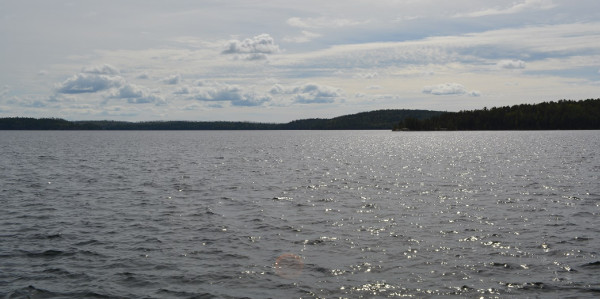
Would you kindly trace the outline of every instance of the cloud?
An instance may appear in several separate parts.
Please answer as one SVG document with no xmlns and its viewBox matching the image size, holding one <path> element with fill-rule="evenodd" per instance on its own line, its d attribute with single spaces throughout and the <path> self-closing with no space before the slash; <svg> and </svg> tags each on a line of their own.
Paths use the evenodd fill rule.
<svg viewBox="0 0 600 299">
<path fill-rule="evenodd" d="M 600 51 L 597 45 L 600 34 L 600 22 L 584 23 L 536 26 L 521 28 L 507 28 L 459 35 L 430 37 L 422 39 L 396 42 L 380 42 L 336 45 L 331 47 L 315 51 L 303 53 L 287 53 L 278 57 L 271 64 L 279 67 L 325 69 L 346 69 L 353 68 L 366 69 L 385 68 L 412 65 L 446 65 L 450 63 L 460 63 L 466 65 L 488 64 L 492 60 L 495 64 L 500 59 L 511 57 L 525 58 L 532 63 L 538 60 L 550 57 L 581 56 L 599 55 Z"/>
<path fill-rule="evenodd" d="M 316 38 L 321 37 L 321 34 L 316 33 L 304 30 L 301 30 L 301 35 L 293 37 L 286 37 L 283 39 L 285 42 L 296 43 L 305 43 L 310 41 Z"/>
<path fill-rule="evenodd" d="M 10 89 L 8 85 L 3 85 L 5 86 L 0 87 L 0 98 L 4 97 L 5 96 L 9 93 Z"/>
<path fill-rule="evenodd" d="M 108 64 L 102 64 L 104 65 L 100 65 L 85 67 L 82 69 L 82 73 L 92 74 L 117 75 L 120 73 L 118 69 Z"/>
<path fill-rule="evenodd" d="M 162 79 L 161 81 L 166 84 L 172 85 L 176 85 L 176 84 L 180 83 L 181 79 L 181 75 L 179 74 L 173 74 L 175 75 L 171 75 Z"/>
<path fill-rule="evenodd" d="M 360 73 L 355 75 L 356 78 L 367 79 L 373 79 L 379 77 L 379 74 L 376 72 L 372 72 L 370 73 Z"/>
<path fill-rule="evenodd" d="M 246 39 L 242 41 L 238 40 L 231 40 L 226 44 L 226 49 L 221 52 L 223 54 L 236 54 L 236 58 L 241 58 L 245 60 L 259 60 L 266 59 L 268 54 L 280 53 L 279 46 L 275 42 L 273 38 L 268 34 L 262 34 L 254 37 Z"/>
<path fill-rule="evenodd" d="M 192 92 L 190 87 L 186 86 L 184 86 L 177 88 L 174 92 L 173 90 L 173 94 L 190 94 Z"/>
<path fill-rule="evenodd" d="M 514 14 L 530 10 L 547 10 L 556 7 L 552 0 L 527 0 L 517 3 L 513 3 L 512 6 L 505 8 L 494 8 L 477 11 L 465 14 L 456 15 L 456 17 L 480 17 L 496 15 Z"/>
<path fill-rule="evenodd" d="M 149 75 L 147 73 L 144 73 L 140 74 L 137 76 L 136 75 L 136 79 L 149 79 Z"/>
<path fill-rule="evenodd" d="M 122 86 L 115 92 L 110 96 L 112 98 L 127 99 L 128 103 L 137 104 L 154 103 L 158 105 L 167 103 L 164 98 L 158 94 L 152 93 L 145 88 L 132 84 L 127 83 Z"/>
<path fill-rule="evenodd" d="M 57 86 L 57 92 L 67 94 L 92 93 L 109 89 L 115 87 L 119 87 L 124 83 L 124 79 L 119 76 L 112 76 L 84 73 L 80 73 L 69 78 Z"/>
<path fill-rule="evenodd" d="M 107 64 L 96 66 L 84 67 L 81 72 L 67 79 L 56 86 L 57 93 L 69 94 L 92 93 L 105 90 L 123 85 L 125 81 L 122 77 L 118 76 L 119 72 L 116 68 Z"/>
<path fill-rule="evenodd" d="M 292 95 L 291 99 L 293 103 L 309 104 L 312 103 L 333 103 L 337 99 L 343 97 L 343 93 L 341 89 L 312 83 L 308 83 L 300 86 L 285 87 L 281 85 L 277 84 L 271 88 L 270 93 L 274 95 Z"/>
<path fill-rule="evenodd" d="M 222 102 L 229 101 L 234 106 L 259 106 L 267 102 L 271 101 L 271 97 L 267 95 L 263 95 L 253 92 L 246 92 L 240 86 L 218 83 L 214 83 L 209 86 L 204 86 L 195 90 L 196 94 L 192 96 L 192 98 L 199 101 L 216 102 Z"/>
<path fill-rule="evenodd" d="M 526 67 L 526 63 L 524 61 L 520 60 L 502 60 L 498 62 L 497 65 L 499 68 L 510 69 L 523 69 Z"/>
<path fill-rule="evenodd" d="M 344 27 L 360 25 L 365 24 L 370 22 L 368 21 L 357 21 L 348 19 L 340 18 L 328 18 L 324 17 L 318 18 L 306 18 L 292 17 L 287 20 L 287 24 L 293 27 L 302 28 L 340 28 Z"/>
<path fill-rule="evenodd" d="M 45 99 L 35 96 L 15 96 L 10 98 L 7 102 L 9 104 L 22 107 L 33 108 L 45 108 L 49 106 L 47 99 Z"/>
<path fill-rule="evenodd" d="M 422 92 L 426 94 L 439 95 L 463 95 L 476 96 L 480 96 L 480 91 L 467 91 L 463 85 L 456 83 L 445 83 L 437 85 L 429 86 L 425 86 L 422 91 Z"/>
</svg>

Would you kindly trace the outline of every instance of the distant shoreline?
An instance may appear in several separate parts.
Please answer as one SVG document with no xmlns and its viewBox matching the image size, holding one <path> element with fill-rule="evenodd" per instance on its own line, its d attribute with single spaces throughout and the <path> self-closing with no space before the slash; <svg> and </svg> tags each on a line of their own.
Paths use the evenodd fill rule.
<svg viewBox="0 0 600 299">
<path fill-rule="evenodd" d="M 588 99 L 579 101 L 565 100 L 535 104 L 525 104 L 476 110 L 453 112 L 422 110 L 392 109 L 371 111 L 325 119 L 318 118 L 297 120 L 286 123 L 271 123 L 228 121 L 154 121 L 134 122 L 105 120 L 99 121 L 69 121 L 58 118 L 38 118 L 16 117 L 0 118 L 0 130 L 70 130 L 137 131 L 160 130 L 170 131 L 177 130 L 185 131 L 200 130 L 325 130 L 382 130 L 405 131 L 453 131 L 546 130 L 600 130 L 600 99 Z"/>
</svg>

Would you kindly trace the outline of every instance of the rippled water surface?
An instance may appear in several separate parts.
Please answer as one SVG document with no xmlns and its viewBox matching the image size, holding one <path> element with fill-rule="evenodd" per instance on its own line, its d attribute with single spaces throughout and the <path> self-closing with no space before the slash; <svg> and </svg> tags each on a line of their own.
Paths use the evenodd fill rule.
<svg viewBox="0 0 600 299">
<path fill-rule="evenodd" d="M 144 132 L 0 132 L 0 296 L 11 298 L 29 297 L 166 298 L 307 298 L 438 297 L 528 297 L 551 298 L 600 296 L 600 131 L 512 132 L 388 132 L 384 131 Z"/>
</svg>

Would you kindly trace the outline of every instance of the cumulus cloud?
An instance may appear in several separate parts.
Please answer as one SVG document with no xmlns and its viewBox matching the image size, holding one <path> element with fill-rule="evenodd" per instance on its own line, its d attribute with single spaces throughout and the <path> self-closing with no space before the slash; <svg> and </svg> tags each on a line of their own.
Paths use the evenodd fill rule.
<svg viewBox="0 0 600 299">
<path fill-rule="evenodd" d="M 119 87 L 124 84 L 124 79 L 118 75 L 119 73 L 118 69 L 107 64 L 96 66 L 84 67 L 81 72 L 67 79 L 55 87 L 58 93 L 68 94 L 91 93 L 102 91 L 115 87 Z"/>
<path fill-rule="evenodd" d="M 56 87 L 59 93 L 69 94 L 90 93 L 101 91 L 120 86 L 124 83 L 124 79 L 119 76 L 112 76 L 84 73 L 80 73 L 67 79 Z"/>
<path fill-rule="evenodd" d="M 137 76 L 135 77 L 138 79 L 149 79 L 149 75 L 147 73 L 144 73 L 140 74 Z"/>
<path fill-rule="evenodd" d="M 454 83 L 446 83 L 437 85 L 429 86 L 425 86 L 422 91 L 422 92 L 426 94 L 439 95 L 463 95 L 476 96 L 480 96 L 480 92 L 474 90 L 469 92 L 462 84 Z"/>
<path fill-rule="evenodd" d="M 226 49 L 221 52 L 223 54 L 236 54 L 236 58 L 241 58 L 247 60 L 259 60 L 266 59 L 268 54 L 280 53 L 279 46 L 275 42 L 273 38 L 268 34 L 262 34 L 251 38 L 244 39 L 243 41 L 237 40 L 231 40 L 226 44 Z"/>
<path fill-rule="evenodd" d="M 177 74 L 176 74 L 165 77 L 161 80 L 163 83 L 171 85 L 175 85 L 179 83 L 180 83 L 181 79 L 181 75 Z"/>
<path fill-rule="evenodd" d="M 173 94 L 190 94 L 192 91 L 190 87 L 186 86 L 184 86 L 177 88 L 174 92 L 173 90 Z"/>
<path fill-rule="evenodd" d="M 195 94 L 192 98 L 199 101 L 216 102 L 224 102 L 229 101 L 234 106 L 259 106 L 271 100 L 271 97 L 267 95 L 263 95 L 253 92 L 245 92 L 240 86 L 218 83 L 214 83 L 209 86 L 204 86 L 195 90 Z"/>
<path fill-rule="evenodd" d="M 271 88 L 270 93 L 274 95 L 291 95 L 292 102 L 305 104 L 314 103 L 333 103 L 337 99 L 343 97 L 343 93 L 341 89 L 312 83 L 308 83 L 300 86 L 285 87 L 281 85 L 277 84 Z"/>
<path fill-rule="evenodd" d="M 122 86 L 115 92 L 111 96 L 112 98 L 127 99 L 128 103 L 137 104 L 151 103 L 160 104 L 165 104 L 166 102 L 164 98 L 158 94 L 152 93 L 145 88 L 132 84 L 127 83 Z"/>
<path fill-rule="evenodd" d="M 117 75 L 120 73 L 118 69 L 108 64 L 104 64 L 102 65 L 90 66 L 82 68 L 82 73 L 95 74 L 113 75 Z"/>
<path fill-rule="evenodd" d="M 498 62 L 497 65 L 499 68 L 508 69 L 523 69 L 526 67 L 526 63 L 524 61 L 520 60 L 502 60 Z"/>
</svg>

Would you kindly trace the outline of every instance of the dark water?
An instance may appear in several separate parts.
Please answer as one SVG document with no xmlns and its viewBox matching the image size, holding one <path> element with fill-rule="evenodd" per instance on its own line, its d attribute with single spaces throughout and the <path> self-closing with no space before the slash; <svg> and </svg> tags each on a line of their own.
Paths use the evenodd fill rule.
<svg viewBox="0 0 600 299">
<path fill-rule="evenodd" d="M 296 132 L 0 132 L 0 296 L 7 298 L 241 298 L 270 298 L 473 297 L 590 298 L 600 296 L 600 131 L 395 133 L 382 131 Z M 277 259 L 288 252 L 294 258 L 275 264 Z"/>
</svg>

